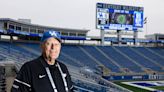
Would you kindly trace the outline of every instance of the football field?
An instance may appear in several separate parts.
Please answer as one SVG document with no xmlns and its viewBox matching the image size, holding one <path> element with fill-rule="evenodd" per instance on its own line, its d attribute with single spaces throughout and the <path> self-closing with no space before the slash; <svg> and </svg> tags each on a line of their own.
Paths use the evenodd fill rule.
<svg viewBox="0 0 164 92">
<path fill-rule="evenodd" d="M 124 82 L 120 82 L 123 84 L 134 87 L 139 88 L 141 91 L 141 89 L 149 91 L 158 92 L 164 92 L 164 80 L 159 80 L 161 81 L 138 81 Z"/>
</svg>

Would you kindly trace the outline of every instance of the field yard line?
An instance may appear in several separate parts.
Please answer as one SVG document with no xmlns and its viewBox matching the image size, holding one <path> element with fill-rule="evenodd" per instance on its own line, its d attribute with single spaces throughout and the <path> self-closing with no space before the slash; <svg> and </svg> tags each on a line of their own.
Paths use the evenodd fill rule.
<svg viewBox="0 0 164 92">
<path fill-rule="evenodd" d="M 151 88 L 138 85 L 134 84 L 132 84 L 133 82 L 122 82 L 121 83 L 135 87 L 145 89 L 151 91 L 156 91 L 156 89 Z M 138 82 L 134 82 L 135 83 L 136 83 Z M 143 80 L 142 82 L 144 82 Z M 140 80 L 140 82 L 141 82 L 141 81 Z"/>
</svg>

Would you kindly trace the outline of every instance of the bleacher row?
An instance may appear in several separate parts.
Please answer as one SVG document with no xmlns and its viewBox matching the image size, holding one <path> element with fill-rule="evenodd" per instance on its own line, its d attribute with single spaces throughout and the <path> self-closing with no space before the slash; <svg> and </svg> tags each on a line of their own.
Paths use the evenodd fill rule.
<svg viewBox="0 0 164 92">
<path fill-rule="evenodd" d="M 33 54 L 26 50 L 22 48 L 21 48 L 13 43 L 14 44 L 12 44 L 8 42 L 0 42 L 0 56 L 2 56 L 0 59 L 2 60 L 0 61 L 8 60 L 6 61 L 11 61 L 24 62 L 32 59 L 35 58 L 34 54 Z"/>
<path fill-rule="evenodd" d="M 144 72 L 144 69 L 150 69 L 159 72 L 164 72 L 164 58 L 163 53 L 164 55 L 164 50 L 163 48 L 143 47 L 128 47 L 104 46 L 92 46 L 74 45 L 63 45 L 59 59 L 60 60 L 65 63 L 78 67 L 82 67 L 87 66 L 92 69 L 96 69 L 98 66 L 102 65 L 106 67 L 112 71 L 113 72 L 123 72 L 122 69 L 125 69 L 132 72 Z M 14 43 L 10 44 L 9 42 L 0 42 L 0 51 L 1 51 L 0 55 L 0 59 L 1 61 L 7 59 L 15 59 L 15 61 L 21 62 L 25 62 L 30 60 L 39 56 L 41 51 L 39 47 L 39 44 L 18 43 Z"/>
<path fill-rule="evenodd" d="M 162 48 L 148 47 L 129 47 L 103 46 L 96 46 L 76 45 L 70 45 L 62 44 L 61 55 L 60 53 L 59 60 L 62 62 L 68 65 L 73 66 L 79 68 L 88 67 L 89 71 L 96 71 L 99 66 L 103 66 L 110 70 L 110 72 L 115 73 L 129 72 L 130 73 L 136 73 L 140 72 L 141 73 L 146 71 L 144 70 L 149 70 L 157 72 L 164 72 L 164 58 L 163 53 L 164 55 L 164 49 Z M 38 57 L 39 56 L 41 51 L 40 47 L 38 43 L 17 42 L 12 42 L 14 43 L 0 41 L 0 61 L 13 61 L 17 63 L 17 64 L 23 64 L 23 63 L 31 60 Z M 82 86 L 89 85 L 84 83 L 86 83 L 86 82 L 76 79 L 76 80 L 73 81 L 79 90 L 79 85 L 81 85 L 80 89 L 84 91 L 80 91 L 82 92 L 88 92 L 86 88 L 89 87 L 91 92 L 97 92 L 107 92 L 109 89 L 102 86 L 102 88 L 98 82 L 96 82 L 100 87 L 98 87 L 92 86 L 95 83 L 92 81 L 90 82 L 93 82 L 88 84 L 92 85 L 85 87 L 86 89 Z M 79 76 L 80 79 L 80 75 L 77 77 L 76 75 L 77 79 Z M 16 66 L 20 67 L 20 65 Z M 95 88 L 90 88 L 93 87 Z"/>
</svg>

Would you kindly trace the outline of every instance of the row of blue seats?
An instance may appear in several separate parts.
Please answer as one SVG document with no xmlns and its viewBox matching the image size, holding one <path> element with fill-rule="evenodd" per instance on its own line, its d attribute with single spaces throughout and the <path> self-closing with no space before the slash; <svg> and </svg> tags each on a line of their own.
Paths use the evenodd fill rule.
<svg viewBox="0 0 164 92">
<path fill-rule="evenodd" d="M 30 59 L 35 57 L 35 55 L 34 54 L 25 49 L 18 45 L 20 44 L 16 43 L 2 42 L 0 40 L 0 54 L 2 59 L 4 57 L 6 59 L 19 61 L 23 61 L 23 63 L 26 59 L 27 61 L 32 60 Z"/>
<path fill-rule="evenodd" d="M 142 68 L 148 68 L 156 71 L 163 72 L 164 72 L 163 68 L 162 70 L 164 63 L 164 58 L 161 57 L 156 54 L 158 54 L 162 56 L 164 54 L 164 50 L 161 48 L 154 48 L 136 47 L 120 47 L 102 46 L 84 46 L 68 45 L 64 45 L 62 49 L 62 53 L 63 52 L 72 57 L 83 63 L 91 68 L 95 69 L 97 65 L 98 67 L 98 63 L 94 62 L 94 60 L 85 54 L 80 48 L 82 48 L 86 50 L 90 55 L 98 60 L 98 61 L 111 70 L 115 72 L 121 72 L 120 69 L 121 68 L 127 68 L 134 72 L 143 72 Z M 111 59 L 110 59 L 106 57 L 102 54 L 102 52 L 106 54 L 107 56 L 111 58 Z M 110 60 L 112 59 L 115 63 L 119 64 L 117 65 L 115 64 Z M 151 51 L 153 52 L 148 51 L 147 49 L 153 50 Z M 96 48 L 100 49 L 100 51 L 99 52 Z M 116 49 L 120 51 L 121 52 L 116 51 Z M 60 58 L 64 58 L 66 57 L 62 57 Z M 120 54 L 123 53 L 124 55 Z M 120 65 L 120 67 L 118 66 L 119 65 Z"/>
<path fill-rule="evenodd" d="M 74 45 L 63 45 L 61 51 L 61 53 L 59 57 L 59 60 L 67 64 L 74 65 L 72 66 L 80 67 L 87 66 L 92 69 L 96 69 L 101 64 L 108 68 L 109 69 L 113 72 L 121 72 L 121 68 L 126 68 L 134 72 L 143 72 L 142 68 L 148 68 L 156 71 L 163 72 L 164 70 L 162 70 L 164 63 L 164 57 L 161 56 L 164 54 L 164 50 L 161 48 L 155 48 L 135 47 L 122 47 L 102 46 L 94 46 Z M 39 52 L 41 52 L 41 50 L 38 43 L 15 43 L 1 42 L 0 45 L 1 47 L 3 44 L 3 47 L 15 49 L 21 52 L 27 53 L 37 57 L 39 55 L 35 55 L 29 51 L 22 48 L 20 47 L 23 46 L 29 48 L 30 48 Z M 20 46 L 18 45 L 15 44 L 20 44 Z"/>
</svg>

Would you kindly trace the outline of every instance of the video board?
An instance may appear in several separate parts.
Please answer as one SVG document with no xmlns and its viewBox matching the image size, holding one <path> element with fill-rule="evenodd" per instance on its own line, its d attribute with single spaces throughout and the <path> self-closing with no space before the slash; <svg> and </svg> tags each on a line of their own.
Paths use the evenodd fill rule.
<svg viewBox="0 0 164 92">
<path fill-rule="evenodd" d="M 143 7 L 129 6 L 121 5 L 107 4 L 101 3 L 97 3 L 96 8 L 96 28 L 99 29 L 103 29 L 120 30 L 132 30 L 134 31 L 138 29 L 136 28 L 142 28 L 143 26 Z"/>
</svg>

